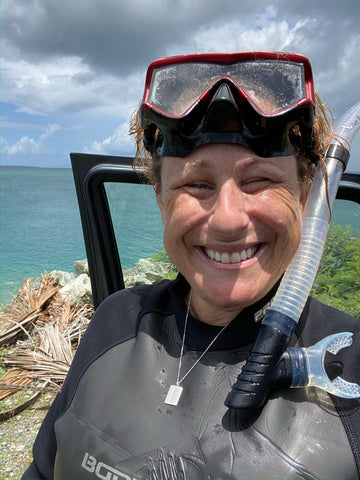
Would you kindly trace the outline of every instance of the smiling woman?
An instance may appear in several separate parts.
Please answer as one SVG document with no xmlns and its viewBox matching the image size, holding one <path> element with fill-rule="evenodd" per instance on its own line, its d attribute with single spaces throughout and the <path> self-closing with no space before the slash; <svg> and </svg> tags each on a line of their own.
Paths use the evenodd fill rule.
<svg viewBox="0 0 360 480">
<path fill-rule="evenodd" d="M 326 335 L 345 332 L 359 342 L 360 328 L 358 320 L 309 298 L 297 325 L 286 338 L 281 322 L 271 329 L 265 321 L 284 274 L 295 255 L 300 242 L 304 207 L 315 169 L 323 176 L 324 156 L 331 136 L 321 103 L 315 98 L 310 62 L 302 56 L 279 53 L 257 52 L 249 53 L 192 55 L 158 60 L 149 66 L 142 106 L 132 125 L 139 151 L 143 144 L 148 153 L 138 155 L 154 186 L 164 226 L 164 247 L 180 273 L 175 280 L 123 290 L 107 298 L 98 308 L 81 343 L 68 376 L 41 429 L 34 447 L 34 461 L 22 478 L 26 479 L 153 478 L 165 479 L 236 478 L 358 478 L 360 441 L 359 393 L 359 350 L 355 345 L 338 354 L 336 362 L 327 357 L 321 375 L 340 397 L 351 389 L 350 400 L 335 399 L 319 388 L 288 388 L 307 385 L 303 378 L 308 349 Z M 243 391 L 247 394 L 262 388 L 263 370 L 272 367 L 268 391 L 260 405 L 248 407 L 228 401 L 227 394 L 241 369 L 248 375 Z M 184 110 L 172 109 L 185 89 L 186 93 L 195 84 L 198 92 Z M 323 339 L 334 354 L 343 346 L 338 336 Z M 330 381 L 344 371 L 348 381 Z M 238 70 L 246 74 L 246 89 L 239 79 Z M 265 108 L 276 99 L 276 112 Z M 272 352 L 263 348 L 271 343 Z"/>
<path fill-rule="evenodd" d="M 299 184 L 295 158 L 284 157 L 260 158 L 247 148 L 240 145 L 204 144 L 184 159 L 164 157 L 158 199 L 164 225 L 164 246 L 172 260 L 191 286 L 192 296 L 191 313 L 202 322 L 213 324 L 226 324 L 245 308 L 261 299 L 280 278 L 295 253 L 300 239 L 301 211 L 304 198 Z M 249 258 L 239 259 L 249 252 L 254 254 Z M 213 252 L 213 258 L 209 258 L 205 251 Z"/>
</svg>

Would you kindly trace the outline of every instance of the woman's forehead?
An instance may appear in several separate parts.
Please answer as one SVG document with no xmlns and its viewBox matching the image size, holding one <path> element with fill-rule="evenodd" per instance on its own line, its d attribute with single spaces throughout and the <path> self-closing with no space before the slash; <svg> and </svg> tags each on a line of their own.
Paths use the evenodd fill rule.
<svg viewBox="0 0 360 480">
<path fill-rule="evenodd" d="M 221 173 L 225 169 L 234 169 L 243 171 L 250 168 L 259 171 L 263 171 L 283 169 L 284 163 L 288 163 L 296 168 L 295 156 L 291 156 L 271 157 L 267 158 L 261 157 L 245 146 L 233 144 L 206 144 L 197 148 L 187 156 L 182 158 L 178 157 L 163 157 L 163 165 L 168 165 L 168 174 L 175 175 L 180 172 L 187 173 L 205 171 L 213 171 Z"/>
</svg>

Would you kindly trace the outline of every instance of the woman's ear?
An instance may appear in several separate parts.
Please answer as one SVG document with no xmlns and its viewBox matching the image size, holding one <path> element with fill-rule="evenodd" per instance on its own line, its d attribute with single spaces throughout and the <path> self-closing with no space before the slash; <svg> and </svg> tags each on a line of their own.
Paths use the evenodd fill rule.
<svg viewBox="0 0 360 480">
<path fill-rule="evenodd" d="M 161 199 L 160 190 L 160 184 L 159 182 L 155 182 L 154 186 L 154 190 L 156 195 L 157 202 L 160 208 Z"/>
<path fill-rule="evenodd" d="M 302 189 L 300 197 L 300 201 L 302 213 L 304 210 L 304 209 L 307 197 L 309 192 L 308 193 L 308 189 Z"/>
<path fill-rule="evenodd" d="M 164 225 L 164 213 L 165 211 L 163 201 L 161 195 L 161 189 L 159 181 L 154 184 L 154 188 L 158 205 L 160 210 L 162 221 Z"/>
<path fill-rule="evenodd" d="M 304 181 L 302 185 L 300 187 L 300 200 L 302 212 L 304 209 L 304 207 L 308 196 L 310 191 L 311 185 L 311 181 Z"/>
</svg>

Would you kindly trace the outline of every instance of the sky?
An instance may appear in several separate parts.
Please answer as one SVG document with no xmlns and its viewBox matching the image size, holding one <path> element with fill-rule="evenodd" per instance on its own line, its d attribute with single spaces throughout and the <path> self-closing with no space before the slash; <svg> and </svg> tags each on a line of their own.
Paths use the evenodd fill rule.
<svg viewBox="0 0 360 480">
<path fill-rule="evenodd" d="M 316 86 L 323 100 L 331 108 L 335 121 L 360 99 L 360 32 L 359 28 L 360 0 L 304 0 L 295 2 L 287 0 L 60 0 L 1 0 L 1 165 L 17 165 L 47 167 L 70 167 L 69 152 L 78 152 L 130 156 L 134 154 L 133 142 L 128 133 L 129 119 L 141 101 L 148 64 L 157 58 L 188 53 L 249 51 L 254 50 L 281 51 L 300 53 L 310 58 Z M 360 132 L 353 142 L 347 171 L 360 171 Z"/>
</svg>

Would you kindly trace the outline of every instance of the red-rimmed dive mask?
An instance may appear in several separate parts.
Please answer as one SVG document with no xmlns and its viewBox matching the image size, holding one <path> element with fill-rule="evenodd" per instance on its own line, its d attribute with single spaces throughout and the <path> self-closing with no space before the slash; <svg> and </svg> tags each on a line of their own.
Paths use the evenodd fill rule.
<svg viewBox="0 0 360 480">
<path fill-rule="evenodd" d="M 313 144 L 312 131 L 315 113 L 315 100 L 311 66 L 308 58 L 295 54 L 268 52 L 221 53 L 194 54 L 160 59 L 151 63 L 147 73 L 145 90 L 141 108 L 141 122 L 145 135 L 144 141 L 146 149 L 152 153 L 162 156 L 186 156 L 198 146 L 207 143 L 236 143 L 245 145 L 263 157 L 281 156 L 295 154 L 289 138 L 289 131 L 293 125 L 297 125 L 301 134 L 301 145 L 304 150 L 311 150 Z M 162 134 L 154 135 L 158 127 Z"/>
</svg>

